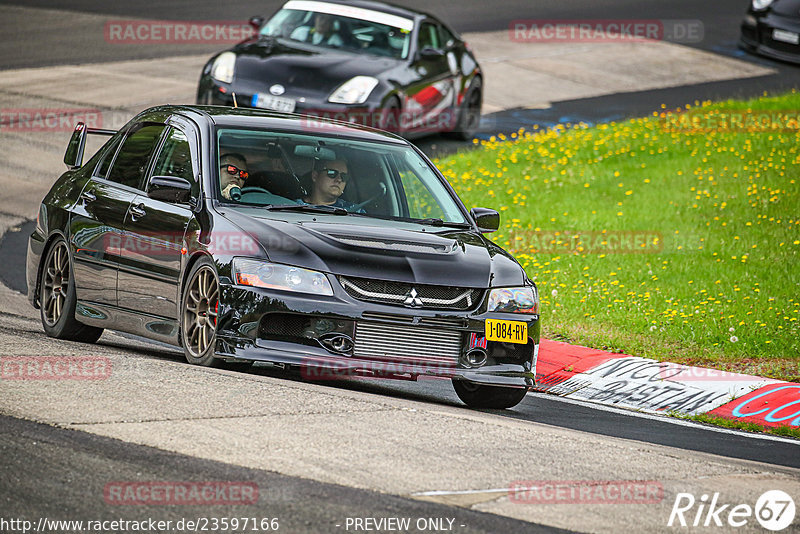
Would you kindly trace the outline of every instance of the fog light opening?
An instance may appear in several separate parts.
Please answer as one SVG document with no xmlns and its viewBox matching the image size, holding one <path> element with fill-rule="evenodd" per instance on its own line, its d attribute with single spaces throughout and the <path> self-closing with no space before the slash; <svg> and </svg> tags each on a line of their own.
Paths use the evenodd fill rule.
<svg viewBox="0 0 800 534">
<path fill-rule="evenodd" d="M 462 357 L 462 361 L 466 367 L 472 367 L 472 368 L 484 366 L 488 359 L 488 354 L 486 350 L 479 347 L 468 350 Z"/>
<path fill-rule="evenodd" d="M 330 333 L 324 334 L 318 338 L 319 342 L 328 349 L 336 353 L 347 355 L 351 354 L 354 346 L 353 340 L 348 335 L 332 332 Z"/>
</svg>

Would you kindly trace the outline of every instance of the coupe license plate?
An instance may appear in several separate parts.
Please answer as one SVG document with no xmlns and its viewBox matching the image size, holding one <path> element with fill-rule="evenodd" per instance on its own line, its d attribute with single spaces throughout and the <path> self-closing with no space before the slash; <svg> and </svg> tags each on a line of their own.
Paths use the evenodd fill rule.
<svg viewBox="0 0 800 534">
<path fill-rule="evenodd" d="M 796 45 L 800 43 L 800 34 L 784 30 L 774 29 L 772 36 L 773 40 L 778 41 L 784 42 Z"/>
<path fill-rule="evenodd" d="M 296 101 L 293 99 L 274 96 L 273 95 L 257 93 L 253 96 L 251 104 L 254 107 L 284 112 L 294 112 L 296 105 Z"/>
<path fill-rule="evenodd" d="M 517 321 L 486 319 L 485 326 L 486 339 L 492 341 L 507 342 L 521 344 L 526 344 L 528 340 L 527 331 L 527 323 Z"/>
</svg>

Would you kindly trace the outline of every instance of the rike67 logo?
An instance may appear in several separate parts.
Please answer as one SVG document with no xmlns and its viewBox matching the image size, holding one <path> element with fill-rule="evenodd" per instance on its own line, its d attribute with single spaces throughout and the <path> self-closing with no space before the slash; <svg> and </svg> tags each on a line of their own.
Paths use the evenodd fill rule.
<svg viewBox="0 0 800 534">
<path fill-rule="evenodd" d="M 794 500 L 786 492 L 779 490 L 771 490 L 762 494 L 757 500 L 754 506 L 743 503 L 739 504 L 725 503 L 720 500 L 720 493 L 716 492 L 711 496 L 704 494 L 697 500 L 691 493 L 677 493 L 667 525 L 679 527 L 732 527 L 737 528 L 747 525 L 754 517 L 763 528 L 772 531 L 781 531 L 792 525 L 796 512 Z"/>
</svg>

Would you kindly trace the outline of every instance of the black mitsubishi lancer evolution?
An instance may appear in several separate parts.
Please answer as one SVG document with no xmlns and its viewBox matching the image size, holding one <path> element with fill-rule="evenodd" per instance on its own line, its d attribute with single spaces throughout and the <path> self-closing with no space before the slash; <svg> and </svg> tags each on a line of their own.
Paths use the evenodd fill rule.
<svg viewBox="0 0 800 534">
<path fill-rule="evenodd" d="M 69 170 L 60 176 L 42 202 L 27 253 L 28 298 L 40 311 L 45 334 L 61 339 L 95 343 L 106 328 L 130 333 L 181 346 L 189 363 L 204 366 L 266 363 L 300 370 L 310 379 L 364 376 L 410 379 L 428 376 L 451 379 L 458 396 L 471 407 L 508 408 L 519 403 L 533 384 L 540 337 L 538 291 L 516 259 L 483 235 L 499 228 L 499 212 L 486 208 L 466 209 L 437 168 L 415 147 L 400 136 L 362 126 L 269 111 L 215 106 L 163 106 L 144 111 L 118 131 L 91 129 L 79 122 L 64 156 Z M 108 135 L 106 144 L 85 163 L 83 155 L 87 135 Z"/>
</svg>

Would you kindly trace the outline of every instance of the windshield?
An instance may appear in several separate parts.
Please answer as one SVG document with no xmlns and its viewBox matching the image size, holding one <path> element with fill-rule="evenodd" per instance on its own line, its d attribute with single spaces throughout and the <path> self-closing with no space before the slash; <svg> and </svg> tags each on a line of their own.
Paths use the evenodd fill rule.
<svg viewBox="0 0 800 534">
<path fill-rule="evenodd" d="M 218 191 L 223 201 L 275 210 L 302 210 L 304 206 L 313 206 L 316 210 L 400 220 L 425 220 L 432 223 L 468 224 L 458 203 L 425 160 L 411 146 L 359 141 L 317 135 L 289 134 L 247 129 L 219 129 L 217 133 Z"/>
<path fill-rule="evenodd" d="M 291 0 L 260 29 L 261 35 L 281 38 L 331 49 L 341 49 L 378 56 L 391 57 L 401 59 L 408 57 L 413 20 L 376 11 L 343 5 L 301 0 Z"/>
</svg>

